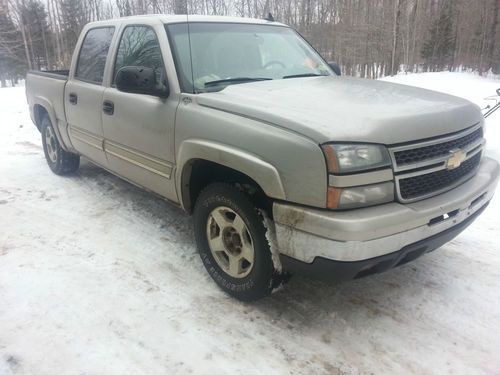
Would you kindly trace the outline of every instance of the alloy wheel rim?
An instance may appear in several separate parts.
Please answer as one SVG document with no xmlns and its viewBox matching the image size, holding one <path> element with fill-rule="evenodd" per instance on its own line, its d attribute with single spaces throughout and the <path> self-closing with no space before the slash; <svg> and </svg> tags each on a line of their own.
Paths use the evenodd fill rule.
<svg viewBox="0 0 500 375">
<path fill-rule="evenodd" d="M 45 141 L 47 149 L 47 153 L 50 159 L 54 164 L 57 160 L 56 141 L 53 130 L 50 126 L 47 126 L 45 133 Z"/>
<path fill-rule="evenodd" d="M 209 247 L 214 258 L 218 265 L 225 273 L 234 278 L 242 278 L 247 276 L 253 268 L 255 257 L 255 252 L 252 238 L 247 226 L 239 214 L 230 208 L 221 206 L 216 208 L 208 215 L 206 231 Z"/>
</svg>

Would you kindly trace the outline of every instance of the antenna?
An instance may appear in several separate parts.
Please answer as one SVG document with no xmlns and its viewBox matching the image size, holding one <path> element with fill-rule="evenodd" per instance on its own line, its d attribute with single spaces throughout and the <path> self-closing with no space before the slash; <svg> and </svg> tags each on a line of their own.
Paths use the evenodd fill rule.
<svg viewBox="0 0 500 375">
<path fill-rule="evenodd" d="M 190 32 L 189 13 L 189 5 L 187 2 L 186 7 L 186 19 L 187 23 L 188 41 L 189 48 L 190 62 L 191 73 L 192 83 L 192 93 L 195 93 L 195 88 L 194 77 L 192 56 L 191 37 Z"/>
<path fill-rule="evenodd" d="M 272 22 L 276 21 L 275 20 L 272 14 L 271 13 L 270 11 L 267 16 L 268 17 L 263 18 L 266 20 Z"/>
</svg>

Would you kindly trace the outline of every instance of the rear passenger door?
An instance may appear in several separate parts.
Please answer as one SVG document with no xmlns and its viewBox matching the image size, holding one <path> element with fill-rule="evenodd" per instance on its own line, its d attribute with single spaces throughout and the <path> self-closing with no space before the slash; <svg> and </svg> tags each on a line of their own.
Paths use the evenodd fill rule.
<svg viewBox="0 0 500 375">
<path fill-rule="evenodd" d="M 102 111 L 102 99 L 104 91 L 103 80 L 108 55 L 115 28 L 111 27 L 98 27 L 87 30 L 81 45 L 77 60 L 73 62 L 74 66 L 65 89 L 64 98 L 66 113 L 71 141 L 75 149 L 88 158 L 101 165 L 108 166 L 103 146 Z"/>
<path fill-rule="evenodd" d="M 174 164 L 174 130 L 175 114 L 180 98 L 172 93 L 166 98 L 143 94 L 121 92 L 116 89 L 114 79 L 117 71 L 124 66 L 141 66 L 155 69 L 157 85 L 168 82 L 163 56 L 169 53 L 168 41 L 163 25 L 128 25 L 123 29 L 117 45 L 114 64 L 109 88 L 104 91 L 103 102 L 113 110 L 105 112 L 102 118 L 106 153 L 110 169 L 118 174 L 171 200 L 176 200 L 175 185 L 171 177 Z"/>
</svg>

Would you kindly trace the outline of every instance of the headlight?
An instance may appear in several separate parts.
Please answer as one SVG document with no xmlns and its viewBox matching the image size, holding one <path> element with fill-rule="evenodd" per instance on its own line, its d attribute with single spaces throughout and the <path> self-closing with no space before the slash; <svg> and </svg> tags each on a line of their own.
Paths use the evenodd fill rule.
<svg viewBox="0 0 500 375">
<path fill-rule="evenodd" d="M 368 206 L 390 202 L 394 200 L 394 182 L 385 182 L 383 183 L 353 187 L 342 188 L 332 187 L 328 187 L 327 207 L 330 209 L 348 209 Z"/>
<path fill-rule="evenodd" d="M 326 157 L 329 173 L 340 174 L 378 168 L 391 165 L 389 153 L 383 145 L 361 144 L 326 144 L 321 147 Z"/>
</svg>

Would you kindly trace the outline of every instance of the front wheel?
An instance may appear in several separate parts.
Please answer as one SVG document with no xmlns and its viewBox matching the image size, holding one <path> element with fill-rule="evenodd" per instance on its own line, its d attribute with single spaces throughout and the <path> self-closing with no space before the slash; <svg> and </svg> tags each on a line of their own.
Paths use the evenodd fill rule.
<svg viewBox="0 0 500 375">
<path fill-rule="evenodd" d="M 281 283 L 281 276 L 274 266 L 270 247 L 266 235 L 266 228 L 261 215 L 245 193 L 228 184 L 214 183 L 203 190 L 196 202 L 194 213 L 194 223 L 195 235 L 199 253 L 205 267 L 214 280 L 225 292 L 242 301 L 250 301 L 259 299 L 267 295 Z"/>
<path fill-rule="evenodd" d="M 42 120 L 41 127 L 42 140 L 45 157 L 50 168 L 56 175 L 62 175 L 75 172 L 79 167 L 80 159 L 79 155 L 65 151 L 61 146 L 56 136 L 52 124 L 48 115 L 45 115 Z"/>
</svg>

